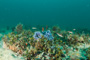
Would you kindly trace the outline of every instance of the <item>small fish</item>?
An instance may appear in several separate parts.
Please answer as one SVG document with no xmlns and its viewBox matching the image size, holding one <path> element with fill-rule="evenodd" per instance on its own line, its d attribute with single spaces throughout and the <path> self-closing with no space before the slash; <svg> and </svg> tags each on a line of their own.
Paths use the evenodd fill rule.
<svg viewBox="0 0 90 60">
<path fill-rule="evenodd" d="M 32 27 L 32 29 L 38 29 L 36 27 Z"/>
<path fill-rule="evenodd" d="M 74 32 L 71 31 L 67 31 L 71 34 Z"/>
<path fill-rule="evenodd" d="M 77 29 L 72 29 L 75 31 Z"/>
<path fill-rule="evenodd" d="M 57 34 L 58 36 L 63 37 L 63 35 L 58 33 Z"/>
</svg>

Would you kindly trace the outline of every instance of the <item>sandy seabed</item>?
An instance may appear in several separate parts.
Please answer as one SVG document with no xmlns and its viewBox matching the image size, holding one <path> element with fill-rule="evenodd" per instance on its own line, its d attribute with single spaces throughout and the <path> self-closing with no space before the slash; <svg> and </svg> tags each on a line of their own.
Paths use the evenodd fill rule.
<svg viewBox="0 0 90 60">
<path fill-rule="evenodd" d="M 0 60 L 26 60 L 22 58 L 24 57 L 18 56 L 16 56 L 18 55 L 9 49 L 7 49 L 3 48 L 3 43 L 0 38 Z"/>
<path fill-rule="evenodd" d="M 0 60 L 25 60 L 23 59 L 22 58 L 18 56 L 19 57 L 15 56 L 15 53 L 10 50 L 5 49 L 1 48 L 0 49 Z"/>
</svg>

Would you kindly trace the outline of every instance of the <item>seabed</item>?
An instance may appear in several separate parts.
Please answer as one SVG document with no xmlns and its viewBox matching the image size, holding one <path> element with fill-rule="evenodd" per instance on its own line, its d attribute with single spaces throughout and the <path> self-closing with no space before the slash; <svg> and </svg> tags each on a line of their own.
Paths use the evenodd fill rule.
<svg viewBox="0 0 90 60">
<path fill-rule="evenodd" d="M 35 27 L 27 28 L 22 24 L 18 24 L 16 27 L 12 28 L 9 29 L 9 28 L 6 29 L 6 33 L 2 33 L 1 31 L 0 36 L 1 39 L 0 44 L 0 60 L 90 60 L 90 34 L 88 33 L 80 32 L 79 33 L 77 29 L 74 29 L 70 31 L 65 30 L 61 30 L 59 26 L 54 26 L 50 27 L 46 26 L 42 27 L 43 26 Z"/>
</svg>

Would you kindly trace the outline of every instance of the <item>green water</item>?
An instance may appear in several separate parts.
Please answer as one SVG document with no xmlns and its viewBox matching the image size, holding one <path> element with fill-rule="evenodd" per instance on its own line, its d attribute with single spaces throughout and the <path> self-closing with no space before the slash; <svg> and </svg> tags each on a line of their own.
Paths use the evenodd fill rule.
<svg viewBox="0 0 90 60">
<path fill-rule="evenodd" d="M 61 26 L 63 28 L 77 28 L 75 27 L 89 28 L 90 24 L 90 0 L 0 0 L 0 27 L 13 26 L 14 26 L 20 22 L 24 24 L 29 26 L 31 25 L 35 26 L 33 25 L 39 25 L 37 24 L 44 25 L 53 25 L 57 24 Z"/>
</svg>

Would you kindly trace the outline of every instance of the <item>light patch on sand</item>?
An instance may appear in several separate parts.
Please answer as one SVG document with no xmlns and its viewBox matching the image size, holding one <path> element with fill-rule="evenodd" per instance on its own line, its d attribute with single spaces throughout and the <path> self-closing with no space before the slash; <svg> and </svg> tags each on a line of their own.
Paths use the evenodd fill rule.
<svg viewBox="0 0 90 60">
<path fill-rule="evenodd" d="M 0 60 L 24 60 L 24 59 L 20 57 L 22 56 L 15 56 L 15 53 L 10 50 L 6 49 L 0 48 Z"/>
<path fill-rule="evenodd" d="M 0 60 L 26 60 L 22 58 L 24 57 L 19 56 L 15 55 L 17 54 L 15 53 L 9 49 L 7 49 L 3 48 L 3 44 L 1 40 L 0 43 Z M 5 46 L 4 45 L 4 47 L 5 47 Z"/>
</svg>

